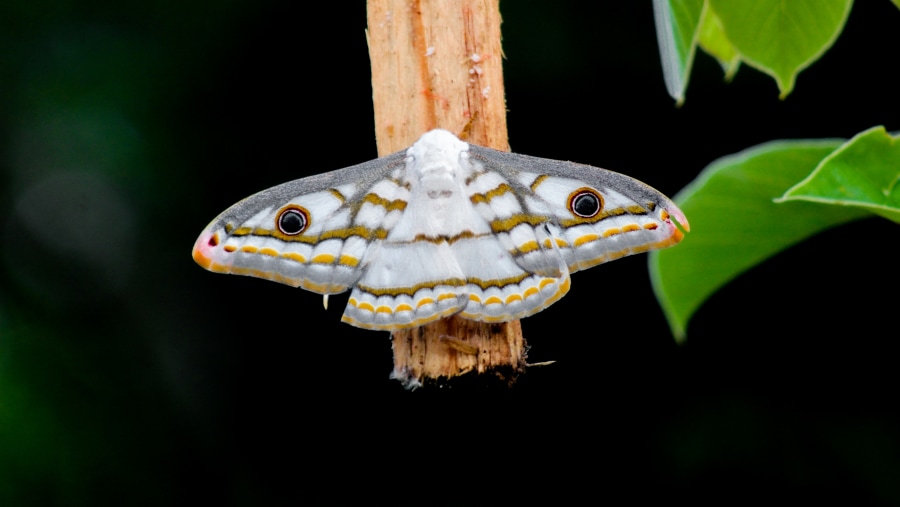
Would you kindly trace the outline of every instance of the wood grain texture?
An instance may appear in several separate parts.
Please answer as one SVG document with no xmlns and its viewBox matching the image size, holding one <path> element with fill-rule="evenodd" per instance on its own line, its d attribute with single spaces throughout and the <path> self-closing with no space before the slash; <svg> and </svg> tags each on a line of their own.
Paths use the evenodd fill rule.
<svg viewBox="0 0 900 507">
<path fill-rule="evenodd" d="M 508 151 L 498 0 L 369 0 L 367 40 L 371 62 L 376 135 L 379 155 L 383 156 L 410 146 L 424 133 L 435 128 L 443 128 L 474 144 Z M 505 379 L 514 378 L 525 366 L 525 346 L 519 321 L 491 324 L 453 317 L 414 329 L 393 333 L 394 376 L 410 388 L 430 379 L 450 379 L 470 372 L 498 375 Z"/>
<path fill-rule="evenodd" d="M 411 146 L 424 132 L 436 128 L 444 128 L 460 136 L 463 140 L 501 150 L 508 150 L 500 39 L 500 17 L 497 0 L 371 0 L 368 5 L 368 40 L 371 60 L 376 133 L 380 156 Z"/>
</svg>

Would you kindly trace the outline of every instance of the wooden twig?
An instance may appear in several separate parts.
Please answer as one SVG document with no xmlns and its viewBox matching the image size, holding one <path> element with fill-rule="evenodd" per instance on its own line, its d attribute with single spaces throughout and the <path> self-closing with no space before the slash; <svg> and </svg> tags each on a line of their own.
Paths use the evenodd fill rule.
<svg viewBox="0 0 900 507">
<path fill-rule="evenodd" d="M 443 128 L 455 133 L 468 142 L 508 151 L 498 0 L 369 0 L 367 35 L 371 62 L 376 135 L 380 156 L 409 147 L 424 133 L 435 128 Z M 410 388 L 430 379 L 450 379 L 469 372 L 498 374 L 511 379 L 525 366 L 525 346 L 519 321 L 497 324 L 488 324 L 454 317 L 410 330 L 395 332 L 392 336 L 394 355 L 394 376 Z"/>
</svg>

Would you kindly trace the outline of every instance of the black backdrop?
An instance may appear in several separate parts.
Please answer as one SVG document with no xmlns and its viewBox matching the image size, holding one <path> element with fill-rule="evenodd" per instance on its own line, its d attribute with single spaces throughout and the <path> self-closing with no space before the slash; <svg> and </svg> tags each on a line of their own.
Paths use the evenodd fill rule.
<svg viewBox="0 0 900 507">
<path fill-rule="evenodd" d="M 364 2 L 231 2 L 131 6 L 114 2 L 15 2 L 1 18 L 0 123 L 0 242 L 0 500 L 5 504 L 181 504 L 196 498 L 227 505 L 350 501 L 359 497 L 417 503 L 534 498 L 657 499 L 728 502 L 777 498 L 842 499 L 875 504 L 900 502 L 895 354 L 897 225 L 873 219 L 827 231 L 745 273 L 703 306 L 690 325 L 685 346 L 676 346 L 651 292 L 643 255 L 576 274 L 568 297 L 523 323 L 532 361 L 558 361 L 524 375 L 512 390 L 474 385 L 406 392 L 392 379 L 389 334 L 358 330 L 338 322 L 347 295 L 333 297 L 326 312 L 315 294 L 253 279 L 209 274 L 195 265 L 187 253 L 205 224 L 231 203 L 273 184 L 375 158 Z M 774 81 L 745 65 L 728 85 L 713 59 L 698 53 L 686 104 L 676 109 L 662 82 L 650 2 L 502 2 L 509 133 L 512 151 L 591 164 L 627 173 L 672 196 L 712 160 L 762 142 L 782 138 L 848 137 L 878 123 L 897 131 L 900 109 L 892 53 L 900 12 L 888 2 L 858 2 L 834 48 L 799 76 L 794 94 L 780 102 Z"/>
</svg>

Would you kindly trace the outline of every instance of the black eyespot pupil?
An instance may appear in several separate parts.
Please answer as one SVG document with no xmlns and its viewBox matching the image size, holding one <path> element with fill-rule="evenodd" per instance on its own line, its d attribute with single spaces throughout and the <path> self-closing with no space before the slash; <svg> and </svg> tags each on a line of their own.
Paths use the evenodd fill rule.
<svg viewBox="0 0 900 507">
<path fill-rule="evenodd" d="M 306 219 L 301 212 L 294 210 L 288 210 L 281 215 L 279 222 L 280 229 L 285 234 L 292 235 L 301 233 L 306 225 Z"/>
<path fill-rule="evenodd" d="M 592 217 L 600 210 L 600 203 L 597 197 L 591 193 L 586 192 L 576 196 L 573 201 L 573 211 L 578 215 L 584 217 Z"/>
</svg>

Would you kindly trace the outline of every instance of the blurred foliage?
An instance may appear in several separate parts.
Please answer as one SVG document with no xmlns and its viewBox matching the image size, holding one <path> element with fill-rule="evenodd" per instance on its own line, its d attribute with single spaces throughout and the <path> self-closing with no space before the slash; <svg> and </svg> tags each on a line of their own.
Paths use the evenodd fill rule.
<svg viewBox="0 0 900 507">
<path fill-rule="evenodd" d="M 900 179 L 900 143 L 897 136 L 888 135 L 883 127 L 875 127 L 857 135 L 823 160 L 809 176 L 787 191 L 783 197 L 784 201 L 804 201 L 843 206 L 858 207 L 896 222 L 900 222 L 900 188 L 896 185 Z"/>
<path fill-rule="evenodd" d="M 675 198 L 692 223 L 701 223 L 697 233 L 687 237 L 679 249 L 651 253 L 650 270 L 656 294 L 666 314 L 676 339 L 684 341 L 689 319 L 704 301 L 730 280 L 788 247 L 812 235 L 840 224 L 875 214 L 896 222 L 900 221 L 896 185 L 900 177 L 900 151 L 895 138 L 886 134 L 884 127 L 874 127 L 843 143 L 832 140 L 800 140 L 774 141 L 713 162 Z"/>
<path fill-rule="evenodd" d="M 900 153 L 882 126 L 857 135 L 840 148 L 826 141 L 810 151 L 811 141 L 777 141 L 713 162 L 677 197 L 677 202 L 704 225 L 677 250 L 651 253 L 650 269 L 655 291 L 677 340 L 684 340 L 688 321 L 702 302 L 731 279 L 803 239 L 838 224 L 867 215 L 859 209 L 839 209 L 843 206 L 859 207 L 897 222 L 897 201 L 890 195 L 900 175 Z M 726 79 L 731 80 L 741 60 L 773 76 L 779 84 L 782 100 L 791 92 L 796 74 L 822 56 L 841 34 L 853 0 L 830 0 L 818 4 L 745 1 L 720 2 L 716 0 L 685 2 L 659 0 L 653 3 L 664 74 L 668 92 L 682 106 L 695 50 L 698 45 L 715 57 L 726 72 Z M 777 206 L 773 203 L 805 201 L 805 206 Z M 829 204 L 838 208 L 820 208 L 810 203 Z M 754 220 L 743 218 L 749 212 Z"/>
<path fill-rule="evenodd" d="M 775 202 L 791 185 L 807 176 L 821 160 L 841 145 L 839 140 L 793 140 L 767 143 L 715 161 L 674 198 L 693 225 L 692 231 L 677 248 L 650 257 L 650 266 L 655 288 L 677 339 L 684 341 L 689 318 L 713 293 L 738 275 L 783 250 L 821 231 L 868 215 L 860 210 L 841 208 L 825 208 L 809 203 L 795 203 L 788 207 Z"/>
<path fill-rule="evenodd" d="M 665 81 L 670 95 L 680 104 L 684 102 L 695 50 L 699 46 L 718 60 L 730 81 L 741 60 L 776 79 L 782 99 L 792 92 L 797 74 L 818 59 L 832 46 L 842 31 L 854 0 L 822 0 L 818 2 L 786 2 L 779 0 L 654 0 L 654 8 Z"/>
</svg>

